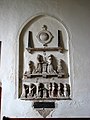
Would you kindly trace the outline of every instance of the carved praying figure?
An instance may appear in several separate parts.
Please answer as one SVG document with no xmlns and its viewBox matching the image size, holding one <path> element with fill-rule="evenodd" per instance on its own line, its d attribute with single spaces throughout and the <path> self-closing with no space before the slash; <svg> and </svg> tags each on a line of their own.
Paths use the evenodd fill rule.
<svg viewBox="0 0 90 120">
<path fill-rule="evenodd" d="M 62 66 L 62 59 L 60 59 L 60 61 L 58 65 L 57 71 L 58 73 L 58 77 L 60 77 L 60 78 L 64 76 L 65 74 L 65 73 Z"/>
<path fill-rule="evenodd" d="M 29 61 L 29 73 L 32 74 L 33 70 L 33 62 L 31 61 Z"/>
<path fill-rule="evenodd" d="M 37 64 L 36 73 L 42 73 L 42 70 L 43 58 L 39 53 L 37 57 L 38 63 Z"/>
<path fill-rule="evenodd" d="M 34 64 L 33 61 L 29 61 L 28 67 L 29 65 L 28 71 L 25 71 L 23 78 L 26 79 L 26 78 L 31 76 L 31 75 L 35 70 Z"/>
<path fill-rule="evenodd" d="M 51 55 L 49 55 L 47 61 L 48 62 L 47 71 L 49 73 L 56 73 L 56 72 L 53 67 L 53 56 Z"/>
</svg>

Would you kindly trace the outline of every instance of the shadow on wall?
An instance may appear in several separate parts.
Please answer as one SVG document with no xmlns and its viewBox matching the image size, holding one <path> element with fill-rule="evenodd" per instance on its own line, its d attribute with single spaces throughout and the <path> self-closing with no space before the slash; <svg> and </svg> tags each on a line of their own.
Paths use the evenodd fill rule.
<svg viewBox="0 0 90 120">
<path fill-rule="evenodd" d="M 0 120 L 1 120 L 1 102 L 2 90 L 2 86 L 1 88 L 2 85 L 0 81 Z"/>
<path fill-rule="evenodd" d="M 2 83 L 0 81 L 0 120 L 1 120 L 1 102 L 2 90 Z M 0 42 L 0 66 L 1 64 L 1 40 Z"/>
</svg>

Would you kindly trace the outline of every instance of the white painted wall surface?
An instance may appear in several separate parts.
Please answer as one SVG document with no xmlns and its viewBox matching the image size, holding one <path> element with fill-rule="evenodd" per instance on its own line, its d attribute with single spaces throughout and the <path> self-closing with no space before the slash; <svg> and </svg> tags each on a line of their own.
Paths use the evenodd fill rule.
<svg viewBox="0 0 90 120">
<path fill-rule="evenodd" d="M 28 101 L 22 101 L 16 98 L 15 89 L 16 79 L 15 70 L 15 66 L 16 62 L 15 61 L 17 44 L 16 44 L 18 33 L 22 24 L 29 18 L 34 15 L 40 13 L 44 13 L 49 14 L 52 16 L 56 16 L 54 17 L 59 18 L 65 23 L 69 30 L 71 34 L 70 43 L 72 47 L 71 48 L 72 57 L 71 55 L 72 69 L 74 70 L 72 71 L 73 77 L 73 96 L 72 100 L 63 101 L 59 101 L 57 102 L 58 106 L 56 106 L 56 109 L 47 117 L 54 117 L 58 118 L 63 117 L 90 117 L 90 64 L 90 13 L 90 0 L 0 0 L 0 41 L 2 41 L 1 65 L 0 74 L 0 80 L 2 80 L 2 116 L 13 117 L 24 117 L 22 118 L 28 117 L 32 118 L 41 117 L 32 107 L 32 102 Z"/>
</svg>

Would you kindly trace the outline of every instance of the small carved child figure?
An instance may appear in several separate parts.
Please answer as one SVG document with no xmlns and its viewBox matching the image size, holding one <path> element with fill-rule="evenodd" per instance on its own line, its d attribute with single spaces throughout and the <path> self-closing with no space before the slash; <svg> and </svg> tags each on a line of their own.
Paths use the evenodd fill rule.
<svg viewBox="0 0 90 120">
<path fill-rule="evenodd" d="M 38 93 L 39 97 L 43 98 L 43 96 L 44 84 L 40 83 L 38 87 L 39 89 L 38 88 Z"/>
<path fill-rule="evenodd" d="M 24 84 L 25 94 L 26 99 L 29 92 L 29 86 Z"/>
<path fill-rule="evenodd" d="M 54 56 L 50 55 L 48 57 L 47 63 L 48 62 L 47 72 L 50 73 L 55 73 L 55 71 L 53 67 L 53 57 Z"/>
<path fill-rule="evenodd" d="M 31 86 L 31 95 L 33 98 L 36 94 L 36 86 L 33 84 L 31 84 L 30 88 Z"/>
<path fill-rule="evenodd" d="M 64 86 L 64 97 L 67 97 L 67 87 L 65 83 Z"/>
<path fill-rule="evenodd" d="M 49 97 L 51 97 L 52 93 L 52 83 L 49 83 Z"/>
<path fill-rule="evenodd" d="M 70 95 L 70 88 L 69 84 L 65 84 L 64 87 L 64 95 L 65 97 L 69 97 Z"/>
<path fill-rule="evenodd" d="M 60 63 L 59 61 L 57 72 L 58 72 L 58 77 L 62 77 L 66 74 L 65 73 L 62 66 L 62 59 L 60 59 Z"/>
<path fill-rule="evenodd" d="M 44 98 L 48 98 L 49 97 L 49 93 L 48 84 L 44 84 L 43 96 Z"/>
<path fill-rule="evenodd" d="M 57 97 L 58 95 L 58 87 L 57 83 L 54 83 L 53 86 L 53 97 Z"/>
<path fill-rule="evenodd" d="M 40 54 L 38 54 L 37 59 L 38 61 L 37 66 L 36 73 L 42 73 L 42 70 L 43 58 Z"/>
<path fill-rule="evenodd" d="M 64 86 L 61 82 L 60 84 L 60 96 L 63 97 L 64 95 Z"/>
</svg>

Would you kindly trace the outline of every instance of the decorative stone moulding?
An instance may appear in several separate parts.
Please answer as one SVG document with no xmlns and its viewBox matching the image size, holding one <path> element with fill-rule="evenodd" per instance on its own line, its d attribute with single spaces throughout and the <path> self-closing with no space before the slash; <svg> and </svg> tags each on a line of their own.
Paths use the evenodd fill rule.
<svg viewBox="0 0 90 120">
<path fill-rule="evenodd" d="M 65 27 L 62 22 L 59 21 L 53 17 L 46 15 L 39 15 L 41 16 L 37 16 L 29 21 L 27 23 L 23 28 L 20 34 L 19 39 L 19 86 L 21 86 L 19 90 L 20 98 L 22 100 L 32 100 L 33 102 L 33 108 L 37 110 L 41 116 L 46 117 L 50 114 L 50 112 L 54 110 L 56 106 L 55 107 L 55 102 L 58 100 L 70 100 L 71 98 L 71 78 L 70 67 L 69 44 L 69 40 L 68 33 Z M 21 42 L 20 40 L 22 40 L 22 44 Z M 42 26 L 42 31 L 41 29 Z"/>
<path fill-rule="evenodd" d="M 42 52 L 49 51 L 58 51 L 63 52 L 64 50 L 64 48 L 60 47 L 55 48 L 57 47 L 53 47 L 49 48 L 46 47 L 42 48 L 26 48 L 29 53 L 32 53 L 34 51 L 44 51 Z M 65 51 L 67 51 L 66 49 Z"/>
</svg>

